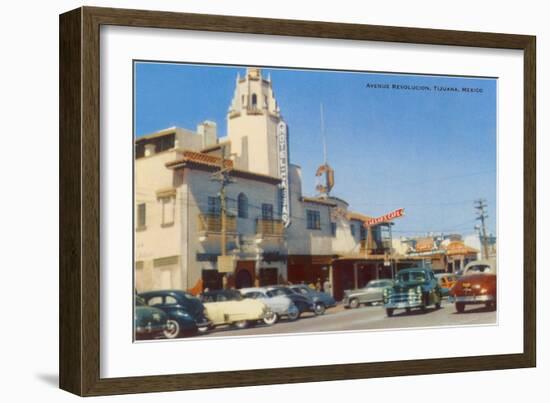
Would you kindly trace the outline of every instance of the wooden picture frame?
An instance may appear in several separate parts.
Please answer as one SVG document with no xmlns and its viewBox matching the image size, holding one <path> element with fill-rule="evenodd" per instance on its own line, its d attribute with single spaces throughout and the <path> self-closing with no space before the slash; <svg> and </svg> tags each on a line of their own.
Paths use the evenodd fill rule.
<svg viewBox="0 0 550 403">
<path fill-rule="evenodd" d="M 84 7 L 60 15 L 60 359 L 60 388 L 79 395 L 85 396 L 227 387 L 320 381 L 532 367 L 536 365 L 536 145 L 535 135 L 536 73 L 536 48 L 534 36 L 320 22 L 130 10 Z M 523 353 L 515 354 L 334 365 L 231 371 L 202 374 L 182 374 L 117 378 L 100 378 L 99 254 L 100 242 L 100 174 L 99 119 L 100 29 L 102 25 L 160 28 L 342 39 L 522 50 L 524 63 L 524 228 Z"/>
</svg>

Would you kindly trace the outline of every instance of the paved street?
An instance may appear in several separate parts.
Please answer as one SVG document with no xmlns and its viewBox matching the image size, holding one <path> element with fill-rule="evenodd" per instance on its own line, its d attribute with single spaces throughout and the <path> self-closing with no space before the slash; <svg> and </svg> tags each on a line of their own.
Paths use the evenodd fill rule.
<svg viewBox="0 0 550 403">
<path fill-rule="evenodd" d="M 230 327 L 220 327 L 200 337 L 235 336 L 266 334 L 312 332 L 375 329 L 383 329 L 457 325 L 490 324 L 496 323 L 496 312 L 488 310 L 484 307 L 478 307 L 474 306 L 468 307 L 465 313 L 461 314 L 456 313 L 453 305 L 443 301 L 442 307 L 439 311 L 432 308 L 423 313 L 418 310 L 412 310 L 409 315 L 403 310 L 397 310 L 392 318 L 388 318 L 382 306 L 371 306 L 350 310 L 345 310 L 340 306 L 330 309 L 322 316 L 315 317 L 311 314 L 304 314 L 301 319 L 294 322 L 283 320 L 272 326 L 258 325 L 252 328 L 240 330 Z"/>
</svg>

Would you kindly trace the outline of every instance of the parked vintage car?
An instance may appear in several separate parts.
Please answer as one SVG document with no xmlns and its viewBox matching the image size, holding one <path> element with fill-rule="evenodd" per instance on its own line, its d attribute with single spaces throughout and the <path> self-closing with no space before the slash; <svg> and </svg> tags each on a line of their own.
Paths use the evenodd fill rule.
<svg viewBox="0 0 550 403">
<path fill-rule="evenodd" d="M 239 328 L 244 328 L 256 324 L 257 321 L 272 320 L 274 314 L 265 303 L 259 300 L 251 299 L 244 299 L 239 291 L 231 289 L 218 290 L 206 291 L 201 295 L 201 299 L 206 309 L 206 314 L 213 326 L 229 324 Z"/>
<path fill-rule="evenodd" d="M 491 309 L 496 310 L 497 302 L 497 285 L 496 262 L 493 260 L 477 260 L 469 263 L 464 269 L 462 275 L 450 291 L 449 301 L 455 304 L 456 311 L 460 313 L 465 312 L 465 305 L 475 304 L 477 305 L 482 304 Z"/>
<path fill-rule="evenodd" d="M 399 271 L 396 278 L 395 283 L 392 287 L 384 289 L 383 294 L 384 306 L 386 310 L 387 316 L 391 317 L 396 309 L 404 308 L 408 313 L 413 308 L 419 308 L 424 312 L 429 305 L 434 305 L 437 310 L 441 307 L 441 291 L 438 283 L 432 270 L 425 268 L 408 268 Z"/>
<path fill-rule="evenodd" d="M 247 288 L 239 289 L 244 298 L 249 298 L 259 300 L 265 303 L 271 310 L 274 314 L 272 317 L 264 318 L 264 322 L 269 325 L 276 323 L 281 317 L 286 317 L 291 321 L 298 319 L 300 313 L 299 310 L 289 297 L 281 295 L 270 295 L 264 287 L 255 287 L 251 288 Z"/>
<path fill-rule="evenodd" d="M 207 319 L 204 306 L 200 300 L 192 295 L 181 290 L 158 290 L 141 293 L 140 296 L 145 300 L 146 304 L 162 310 L 167 314 L 168 318 L 167 328 L 164 332 L 165 337 L 171 339 L 195 334 L 199 331 L 203 332 L 207 330 L 211 322 Z"/>
<path fill-rule="evenodd" d="M 308 296 L 303 295 L 291 290 L 288 286 L 271 286 L 266 288 L 267 293 L 270 297 L 277 296 L 286 296 L 292 300 L 299 310 L 299 316 L 305 312 L 312 312 L 316 314 L 315 304 L 312 298 Z"/>
<path fill-rule="evenodd" d="M 435 275 L 441 289 L 442 296 L 444 297 L 448 297 L 450 290 L 454 285 L 456 283 L 457 279 L 458 278 L 456 274 L 446 273 L 441 273 Z"/>
<path fill-rule="evenodd" d="M 342 302 L 345 308 L 357 308 L 362 304 L 370 304 L 384 301 L 383 300 L 383 290 L 393 286 L 393 280 L 389 279 L 380 279 L 378 280 L 370 280 L 365 287 L 352 290 L 345 290 L 343 300 Z"/>
<path fill-rule="evenodd" d="M 336 306 L 336 302 L 334 298 L 328 293 L 315 290 L 308 286 L 303 284 L 297 285 L 290 285 L 289 287 L 291 290 L 310 298 L 314 301 L 315 305 L 315 310 L 318 315 L 324 314 L 325 310 L 332 307 Z"/>
<path fill-rule="evenodd" d="M 137 295 L 135 299 L 134 322 L 135 336 L 136 340 L 140 340 L 151 339 L 163 336 L 166 328 L 168 318 L 166 314 L 161 310 L 153 307 L 149 307 L 142 298 Z"/>
</svg>

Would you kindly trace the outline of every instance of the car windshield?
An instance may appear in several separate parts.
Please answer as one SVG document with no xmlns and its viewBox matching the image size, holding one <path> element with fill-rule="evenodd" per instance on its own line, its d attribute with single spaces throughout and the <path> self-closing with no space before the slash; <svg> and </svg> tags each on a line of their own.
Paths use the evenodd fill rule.
<svg viewBox="0 0 550 403">
<path fill-rule="evenodd" d="M 375 281 L 371 281 L 367 284 L 367 288 L 377 288 L 389 286 L 391 284 L 389 281 L 381 280 L 377 280 Z"/>
<path fill-rule="evenodd" d="M 305 295 L 308 295 L 310 291 L 307 288 L 303 287 L 293 287 L 292 290 Z"/>
<path fill-rule="evenodd" d="M 136 301 L 136 306 L 145 306 L 147 305 L 145 301 L 142 297 L 136 296 L 135 303 Z"/>
<path fill-rule="evenodd" d="M 268 294 L 270 297 L 277 296 L 284 296 L 291 295 L 294 293 L 290 290 L 285 288 L 277 288 L 269 291 Z"/>
<path fill-rule="evenodd" d="M 470 273 L 481 273 L 490 272 L 491 270 L 490 266 L 488 265 L 477 265 L 469 267 L 467 272 Z"/>
<path fill-rule="evenodd" d="M 241 300 L 242 298 L 240 292 L 236 291 L 228 290 L 224 290 L 226 291 L 206 293 L 202 295 L 203 302 L 219 302 L 235 300 Z"/>
<path fill-rule="evenodd" d="M 237 291 L 228 290 L 228 291 L 219 294 L 218 297 L 218 301 L 236 300 L 240 300 L 242 299 L 242 295 Z"/>
<path fill-rule="evenodd" d="M 426 280 L 426 275 L 424 271 L 410 271 L 408 272 L 400 273 L 398 276 L 398 281 L 401 282 L 425 282 Z"/>
</svg>

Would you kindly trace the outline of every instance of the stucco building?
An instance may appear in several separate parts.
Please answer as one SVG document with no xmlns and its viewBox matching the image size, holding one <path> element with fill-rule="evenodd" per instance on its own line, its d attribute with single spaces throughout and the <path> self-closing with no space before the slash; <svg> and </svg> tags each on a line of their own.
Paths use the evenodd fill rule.
<svg viewBox="0 0 550 403">
<path fill-rule="evenodd" d="M 282 116 L 270 79 L 263 77 L 259 68 L 248 68 L 244 77 L 237 76 L 234 95 L 227 113 L 227 135 L 218 136 L 216 123 L 209 121 L 200 122 L 195 131 L 179 128 L 170 128 L 137 138 L 135 144 L 135 247 L 136 287 L 138 291 L 153 289 L 174 288 L 199 292 L 205 288 L 241 287 L 289 282 L 312 282 L 329 279 L 334 286 L 334 293 L 338 298 L 345 287 L 360 286 L 373 277 L 391 276 L 387 263 L 392 252 L 390 224 L 384 223 L 367 229 L 363 224 L 370 217 L 350 210 L 347 202 L 328 194 L 308 196 L 302 187 L 302 173 L 299 165 L 291 163 L 288 151 L 288 127 Z M 227 265 L 219 260 L 219 255 L 230 256 L 231 265 Z"/>
</svg>

